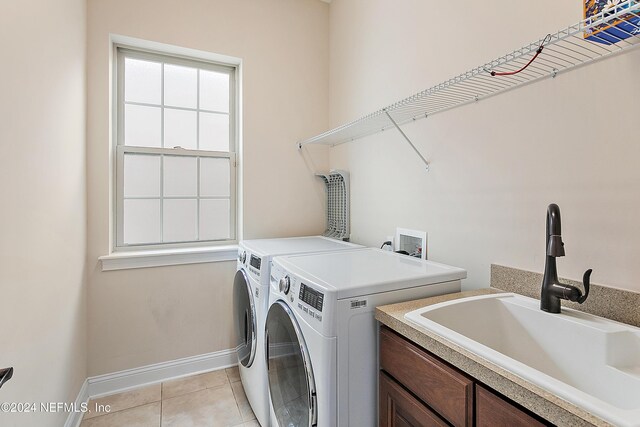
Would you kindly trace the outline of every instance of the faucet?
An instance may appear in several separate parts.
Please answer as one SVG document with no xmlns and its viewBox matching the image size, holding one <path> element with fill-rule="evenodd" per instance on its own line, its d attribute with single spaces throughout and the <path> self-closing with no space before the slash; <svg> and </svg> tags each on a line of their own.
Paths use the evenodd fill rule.
<svg viewBox="0 0 640 427">
<path fill-rule="evenodd" d="M 557 204 L 549 204 L 546 219 L 546 261 L 541 293 L 541 310 L 551 313 L 561 313 L 561 299 L 569 300 L 581 304 L 585 302 L 589 293 L 591 269 L 587 270 L 584 274 L 583 278 L 584 294 L 575 286 L 564 284 L 559 281 L 557 273 L 556 258 L 565 256 L 564 245 L 561 234 L 561 223 L 560 210 Z"/>
</svg>

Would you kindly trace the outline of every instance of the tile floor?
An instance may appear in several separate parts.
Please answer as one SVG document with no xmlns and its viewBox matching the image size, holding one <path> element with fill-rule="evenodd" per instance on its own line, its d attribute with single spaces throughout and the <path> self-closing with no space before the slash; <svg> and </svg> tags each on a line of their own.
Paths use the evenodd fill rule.
<svg viewBox="0 0 640 427">
<path fill-rule="evenodd" d="M 238 367 L 222 370 L 214 371 L 165 382 L 113 395 L 98 398 L 89 402 L 89 409 L 96 408 L 96 405 L 110 405 L 111 411 L 108 413 L 95 411 L 86 413 L 80 427 L 236 427 L 260 427 L 249 405 L 240 380 Z"/>
</svg>

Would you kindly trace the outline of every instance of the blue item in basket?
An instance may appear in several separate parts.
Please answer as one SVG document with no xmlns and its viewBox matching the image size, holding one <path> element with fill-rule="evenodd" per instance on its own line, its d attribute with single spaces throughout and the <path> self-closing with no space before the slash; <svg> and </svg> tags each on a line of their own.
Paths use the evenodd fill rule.
<svg viewBox="0 0 640 427">
<path fill-rule="evenodd" d="M 633 36 L 640 37 L 640 10 L 636 8 L 633 13 L 623 14 L 607 23 L 596 26 L 585 31 L 585 39 L 603 44 L 610 45 Z M 604 18 L 609 14 L 613 14 L 629 8 L 639 6 L 640 0 L 583 0 L 585 19 L 595 17 L 604 11 Z"/>
</svg>

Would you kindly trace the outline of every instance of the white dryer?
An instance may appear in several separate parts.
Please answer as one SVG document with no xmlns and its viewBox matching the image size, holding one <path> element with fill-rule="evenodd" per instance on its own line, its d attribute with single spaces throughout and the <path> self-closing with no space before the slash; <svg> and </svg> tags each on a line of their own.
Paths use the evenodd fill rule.
<svg viewBox="0 0 640 427">
<path fill-rule="evenodd" d="M 270 306 L 266 321 L 266 352 L 270 398 L 271 425 L 283 427 L 332 427 L 336 426 L 372 427 L 377 425 L 378 325 L 374 318 L 375 306 L 460 291 L 462 278 L 466 278 L 466 270 L 376 249 L 361 249 L 337 253 L 275 257 L 271 273 Z"/>
<path fill-rule="evenodd" d="M 237 270 L 234 280 L 234 320 L 236 333 L 238 361 L 241 379 L 248 399 L 259 423 L 264 427 L 268 427 L 270 421 L 266 363 L 264 355 L 264 335 L 266 314 L 268 309 L 269 280 L 272 257 L 276 255 L 349 250 L 363 246 L 319 236 L 289 238 L 246 240 L 239 243 Z"/>
</svg>

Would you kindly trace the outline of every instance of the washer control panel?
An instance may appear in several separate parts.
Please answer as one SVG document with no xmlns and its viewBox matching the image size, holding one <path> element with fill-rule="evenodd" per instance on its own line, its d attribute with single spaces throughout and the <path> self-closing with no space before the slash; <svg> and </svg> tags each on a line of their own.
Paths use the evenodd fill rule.
<svg viewBox="0 0 640 427">
<path fill-rule="evenodd" d="M 259 278 L 260 276 L 262 262 L 261 258 L 253 254 L 250 255 L 249 267 L 250 271 L 254 274 Z"/>
<path fill-rule="evenodd" d="M 261 266 L 261 258 L 256 256 L 257 255 L 252 254 L 250 258 L 250 265 L 255 268 L 259 270 L 260 270 Z"/>
<path fill-rule="evenodd" d="M 260 255 L 252 253 L 249 249 L 247 249 L 240 247 L 238 253 L 238 269 L 241 265 L 249 275 L 260 282 L 263 271 L 266 273 L 268 270 L 269 263 L 260 256 Z"/>
</svg>

